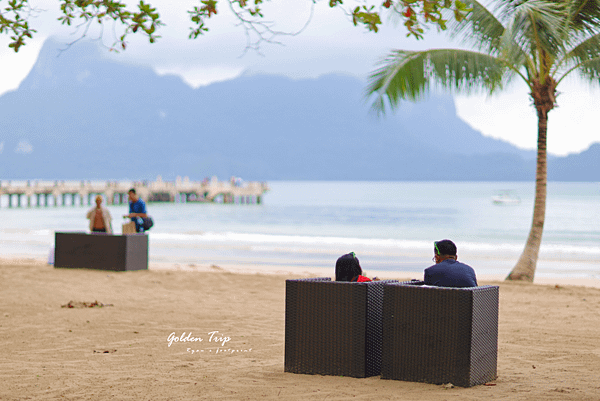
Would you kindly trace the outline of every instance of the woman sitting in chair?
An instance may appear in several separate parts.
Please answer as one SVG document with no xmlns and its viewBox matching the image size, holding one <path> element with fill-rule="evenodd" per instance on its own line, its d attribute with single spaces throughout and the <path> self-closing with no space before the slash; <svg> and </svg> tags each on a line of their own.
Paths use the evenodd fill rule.
<svg viewBox="0 0 600 401">
<path fill-rule="evenodd" d="M 372 281 L 372 280 L 362 275 L 362 269 L 360 265 L 359 261 L 354 252 L 341 256 L 336 263 L 336 269 L 335 273 L 336 277 L 336 281 L 355 282 L 368 282 Z"/>
</svg>

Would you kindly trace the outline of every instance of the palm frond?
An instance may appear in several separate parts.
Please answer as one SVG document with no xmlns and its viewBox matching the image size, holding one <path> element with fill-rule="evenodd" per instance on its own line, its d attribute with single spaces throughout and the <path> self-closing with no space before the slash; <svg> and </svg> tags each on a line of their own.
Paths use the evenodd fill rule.
<svg viewBox="0 0 600 401">
<path fill-rule="evenodd" d="M 529 65 L 532 69 L 532 63 L 528 55 L 520 45 L 515 42 L 502 23 L 488 8 L 476 0 L 472 0 L 468 5 L 472 10 L 466 19 L 452 23 L 451 37 L 462 37 L 464 42 L 470 43 L 474 48 L 480 51 L 506 60 L 510 60 L 511 64 L 520 65 Z M 514 7 L 510 9 L 514 14 Z"/>
<path fill-rule="evenodd" d="M 366 96 L 377 95 L 372 107 L 381 112 L 385 112 L 386 100 L 391 108 L 396 108 L 401 100 L 420 100 L 434 86 L 452 90 L 458 93 L 468 94 L 485 90 L 490 93 L 501 87 L 509 69 L 500 59 L 483 53 L 453 49 L 434 49 L 423 51 L 409 51 L 399 50 L 392 53 L 381 62 L 381 67 L 374 71 L 370 77 Z"/>
<path fill-rule="evenodd" d="M 581 63 L 587 60 L 593 59 L 600 56 L 600 33 L 599 33 L 584 40 L 567 53 L 564 58 L 566 62 L 570 63 L 572 65 L 576 65 Z"/>
<path fill-rule="evenodd" d="M 568 16 L 569 30 L 573 32 L 584 32 L 588 35 L 598 33 L 600 25 L 600 0 L 567 0 L 566 11 Z"/>
<path fill-rule="evenodd" d="M 523 45 L 515 42 L 513 33 L 510 29 L 506 29 L 500 38 L 500 55 L 499 57 L 513 65 L 524 66 L 530 70 L 535 68 L 533 59 L 531 53 L 522 47 Z"/>
<path fill-rule="evenodd" d="M 495 15 L 482 4 L 476 0 L 472 0 L 468 3 L 468 7 L 472 10 L 467 17 L 459 21 L 453 19 L 451 23 L 451 37 L 455 38 L 460 36 L 465 43 L 468 43 L 480 51 L 489 54 L 496 55 L 499 53 L 500 39 L 505 30 L 505 28 Z"/>
<path fill-rule="evenodd" d="M 559 82 L 573 71 L 577 71 L 578 75 L 584 80 L 592 84 L 600 86 L 600 57 L 590 59 L 586 60 L 581 63 L 574 69 L 568 71 L 560 78 L 558 82 Z"/>
<path fill-rule="evenodd" d="M 554 57 L 558 57 L 561 52 L 564 52 L 564 39 L 566 14 L 563 3 L 543 0 L 527 0 L 514 7 L 514 12 L 512 20 L 505 33 L 505 42 L 516 42 L 524 50 L 529 53 L 542 51 Z"/>
<path fill-rule="evenodd" d="M 499 20 L 506 26 L 510 21 L 514 13 L 516 7 L 520 5 L 524 0 L 505 0 L 501 1 L 493 1 L 491 2 L 494 7 L 493 11 L 495 15 L 499 15 Z"/>
</svg>

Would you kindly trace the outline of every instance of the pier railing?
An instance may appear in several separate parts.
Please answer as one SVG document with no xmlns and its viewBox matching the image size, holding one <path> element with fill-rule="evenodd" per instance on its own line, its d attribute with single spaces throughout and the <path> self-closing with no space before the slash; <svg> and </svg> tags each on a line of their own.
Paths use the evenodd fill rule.
<svg viewBox="0 0 600 401">
<path fill-rule="evenodd" d="M 105 198 L 107 204 L 123 204 L 128 202 L 128 191 L 134 187 L 138 195 L 147 202 L 211 202 L 248 204 L 261 204 L 263 194 L 269 190 L 268 184 L 263 182 L 244 182 L 233 178 L 229 181 L 218 181 L 215 177 L 200 182 L 178 177 L 175 181 L 163 181 L 160 176 L 154 181 L 43 181 L 39 180 L 19 181 L 0 181 L 0 197 L 4 196 L 8 197 L 8 207 L 56 206 L 73 205 L 93 205 L 95 196 L 100 195 Z"/>
</svg>

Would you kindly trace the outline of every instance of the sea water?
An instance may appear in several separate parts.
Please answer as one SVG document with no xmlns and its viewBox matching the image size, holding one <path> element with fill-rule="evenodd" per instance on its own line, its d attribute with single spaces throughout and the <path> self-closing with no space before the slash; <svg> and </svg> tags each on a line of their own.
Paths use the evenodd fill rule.
<svg viewBox="0 0 600 401">
<path fill-rule="evenodd" d="M 264 195 L 262 204 L 159 203 L 148 204 L 148 210 L 155 223 L 150 233 L 150 263 L 272 265 L 300 267 L 306 272 L 315 267 L 334 268 L 336 258 L 344 253 L 356 251 L 364 270 L 405 271 L 419 273 L 432 263 L 433 241 L 448 238 L 456 242 L 460 260 L 473 266 L 479 274 L 507 274 L 514 265 L 523 249 L 532 221 L 535 183 L 527 182 L 299 182 L 269 182 L 271 190 Z M 549 182 L 545 227 L 536 277 L 600 277 L 600 184 Z M 54 231 L 86 231 L 88 226 L 85 216 L 90 206 L 7 208 L 3 201 L 0 228 L 0 257 L 24 256 L 46 258 L 54 244 Z M 522 201 L 512 205 L 495 205 L 491 198 L 504 190 L 509 190 Z M 114 231 L 119 234 L 128 206 L 108 206 L 112 214 Z"/>
</svg>

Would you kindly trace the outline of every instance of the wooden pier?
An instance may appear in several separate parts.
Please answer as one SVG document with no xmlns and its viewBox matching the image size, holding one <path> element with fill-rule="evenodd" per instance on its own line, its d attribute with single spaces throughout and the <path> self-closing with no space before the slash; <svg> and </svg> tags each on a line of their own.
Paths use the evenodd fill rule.
<svg viewBox="0 0 600 401">
<path fill-rule="evenodd" d="M 244 204 L 260 204 L 264 193 L 269 190 L 268 184 L 261 182 L 241 182 L 233 179 L 229 181 L 218 181 L 216 177 L 200 182 L 191 181 L 186 177 L 179 177 L 173 182 L 163 181 L 160 176 L 154 182 L 108 181 L 30 181 L 21 182 L 0 181 L 0 201 L 4 195 L 8 197 L 8 207 L 75 206 L 93 205 L 95 196 L 102 195 L 106 200 L 106 204 L 126 204 L 128 200 L 128 190 L 134 187 L 138 195 L 146 202 L 174 202 L 178 203 L 197 202 L 231 203 Z"/>
</svg>

